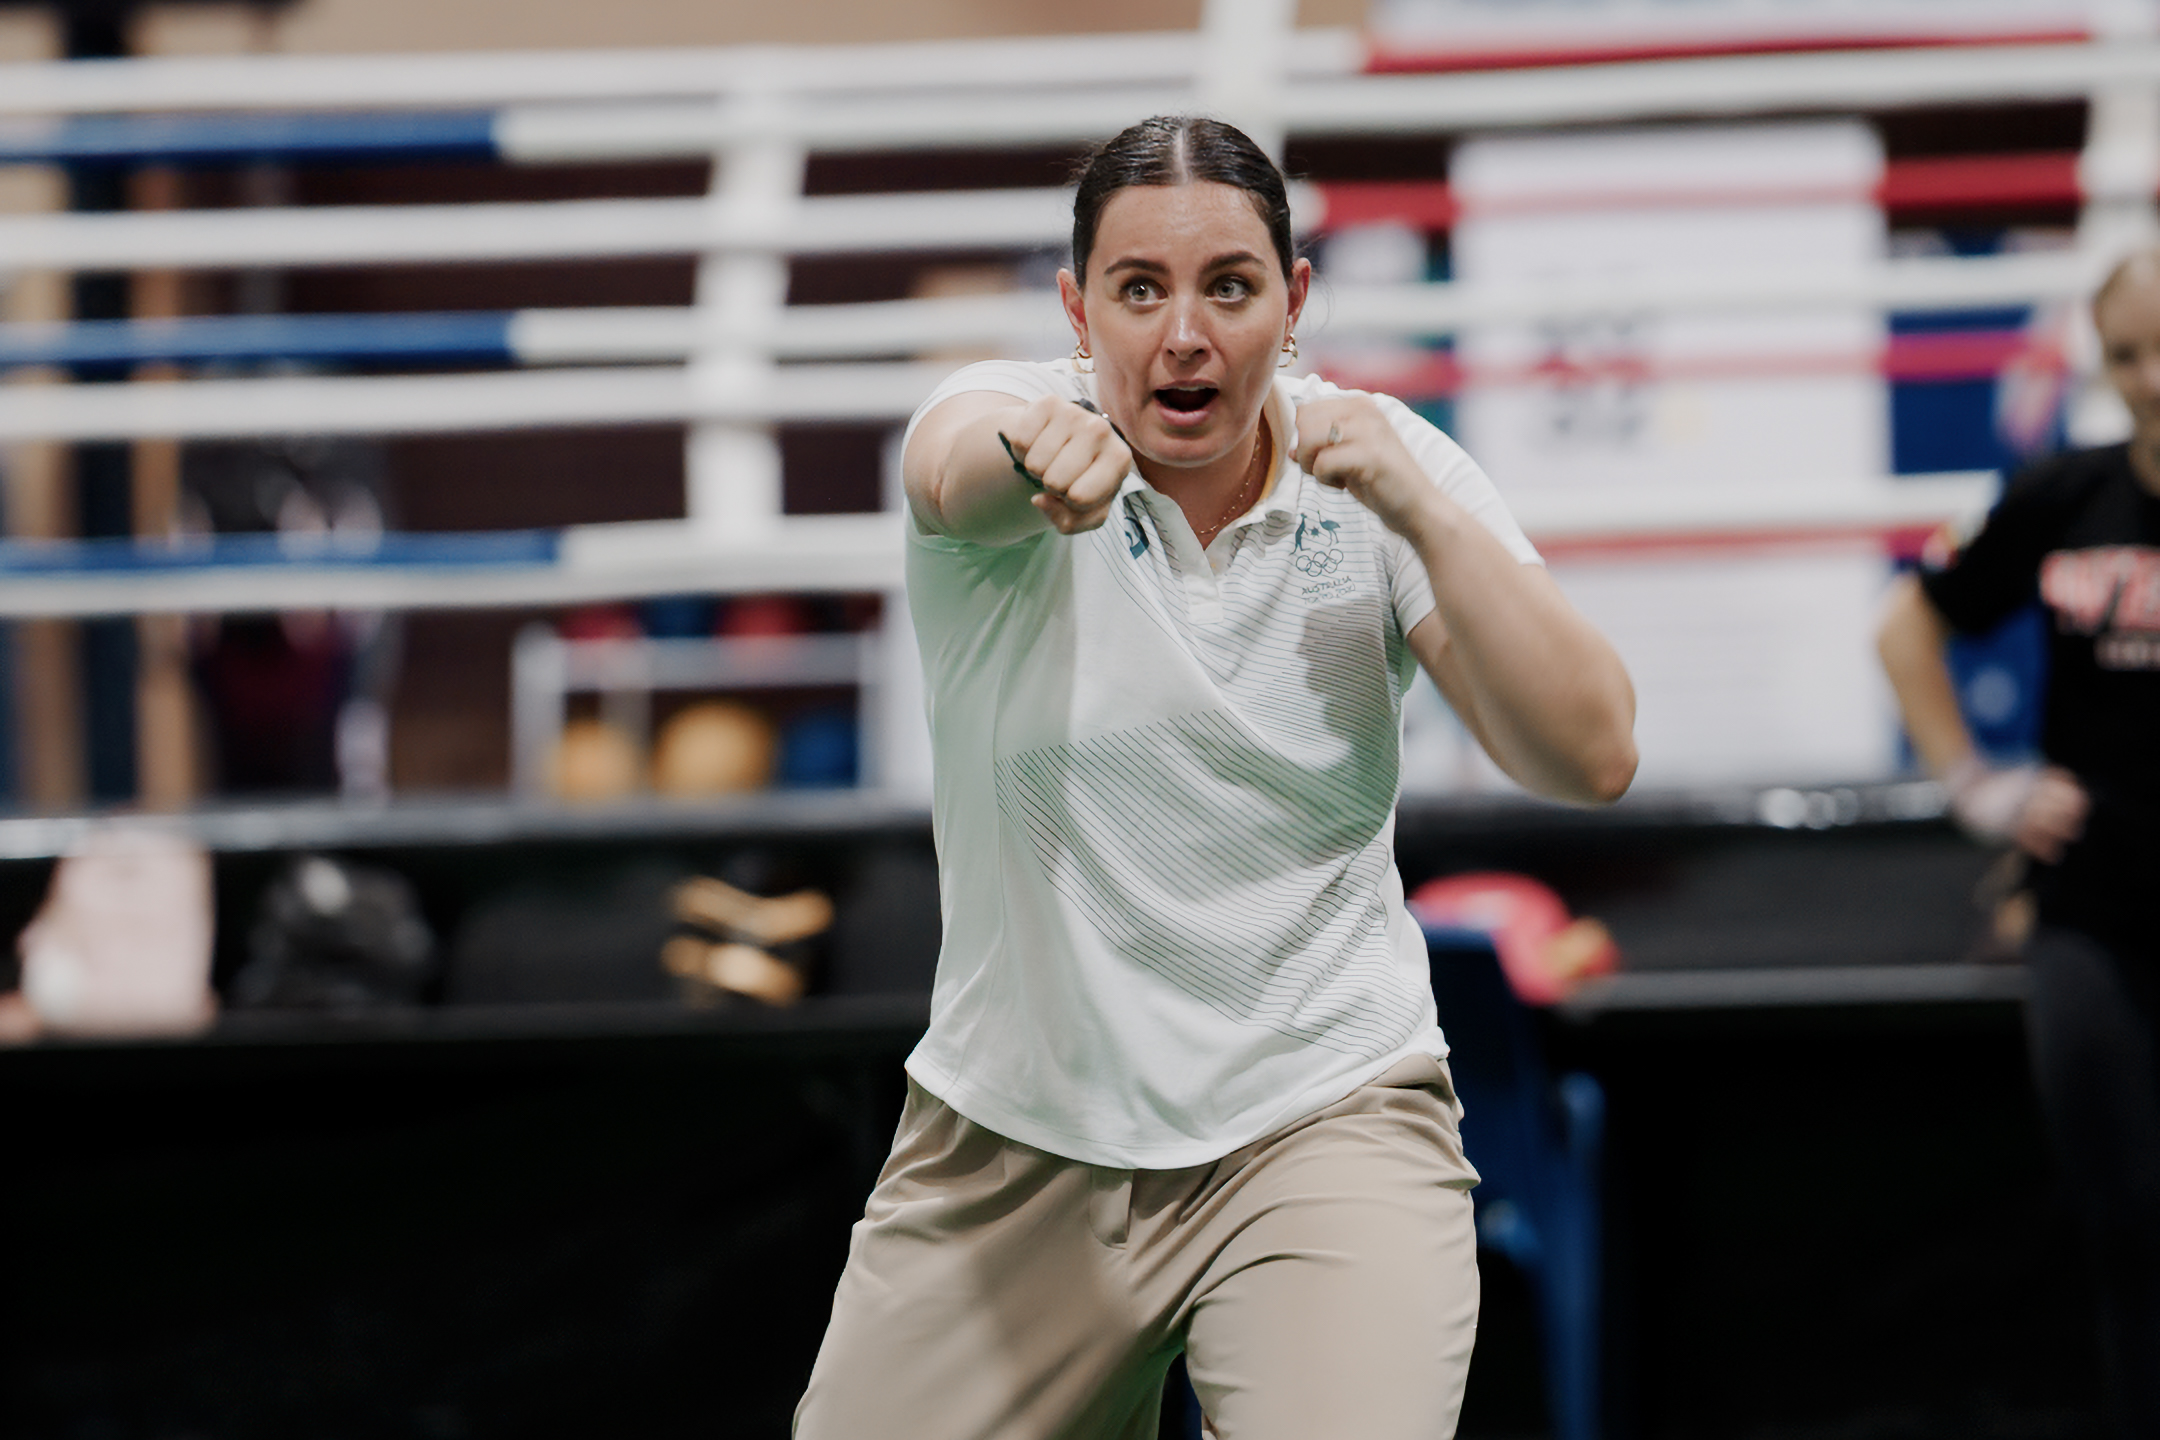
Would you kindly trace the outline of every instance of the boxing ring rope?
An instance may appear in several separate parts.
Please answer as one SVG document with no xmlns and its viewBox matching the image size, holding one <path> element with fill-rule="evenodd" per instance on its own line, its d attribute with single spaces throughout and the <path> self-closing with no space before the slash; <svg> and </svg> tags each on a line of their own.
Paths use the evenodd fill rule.
<svg viewBox="0 0 2160 1440">
<path fill-rule="evenodd" d="M 803 255 L 1059 245 L 1070 232 L 1070 194 L 1062 189 L 806 197 L 787 209 L 743 212 L 700 199 L 594 200 L 486 204 L 262 208 L 234 211 L 127 212 L 0 217 L 0 269 L 239 268 L 629 258 L 772 249 Z M 1892 165 L 1871 194 L 1891 209 L 2076 203 L 2095 197 L 2079 181 L 2072 156 L 1977 157 Z M 1300 230 L 1310 233 L 1380 220 L 1402 220 L 1436 231 L 1455 221 L 1459 206 L 1446 185 L 1300 185 L 1294 208 Z M 1759 193 L 1682 195 L 1648 192 L 1594 198 L 1609 204 L 1788 203 L 1843 198 L 1835 192 L 1764 187 Z"/>
<path fill-rule="evenodd" d="M 374 610 L 568 606 L 601 601 L 690 594 L 880 591 L 901 584 L 902 538 L 897 515 L 797 515 L 749 545 L 718 545 L 680 522 L 624 522 L 550 530 L 402 536 L 340 548 L 286 545 L 268 556 L 242 543 L 252 536 L 166 542 L 92 541 L 0 543 L 0 617 L 49 618 L 317 609 Z"/>
<path fill-rule="evenodd" d="M 692 307 L 297 316 L 214 316 L 185 319 L 0 325 L 0 369 L 45 366 L 293 361 L 506 365 L 629 364 L 684 360 L 697 350 L 697 311 Z M 984 345 L 1023 338 L 1053 349 L 1067 332 L 1060 316 L 1041 293 L 1023 295 L 819 306 L 785 316 L 771 344 L 778 359 L 793 360 Z M 1879 356 L 1829 362 L 1833 368 L 1874 368 L 1893 379 L 1942 379 L 1994 374 L 2032 349 L 2024 333 L 1983 330 L 1949 335 L 1893 335 Z M 2045 284 L 1971 284 L 1991 277 L 1959 274 L 1959 284 L 1927 291 L 1915 284 L 1909 311 L 1954 310 L 1995 304 L 1997 295 L 2073 297 L 2078 270 L 2066 265 Z M 1332 334 L 1424 337 L 1450 334 L 1455 326 L 1425 327 L 1387 310 L 1387 291 L 1345 286 L 1351 312 Z M 1466 371 L 1452 356 L 1440 354 L 1411 393 L 1418 397 L 1450 395 L 1466 383 L 1514 383 L 1529 376 Z M 1752 374 L 1819 372 L 1821 356 L 1764 357 L 1741 361 Z M 1517 318 L 1548 318 L 1574 311 L 1539 312 L 1534 294 Z M 1365 332 L 1352 328 L 1360 318 L 1376 323 Z"/>
<path fill-rule="evenodd" d="M 183 112 L 322 111 L 436 109 L 555 102 L 565 114 L 592 114 L 606 131 L 605 112 L 569 108 L 603 102 L 705 101 L 732 92 L 783 93 L 819 99 L 925 91 L 1009 90 L 1018 93 L 1073 86 L 1190 86 L 1204 65 L 1203 38 L 1197 33 L 1151 32 L 851 45 L 786 45 L 438 55 L 185 57 L 0 65 L 0 114 L 52 116 Z M 1355 73 L 1367 62 L 1364 40 L 1350 28 L 1301 29 L 1283 59 L 1289 77 Z M 715 141 L 707 138 L 694 155 L 708 156 Z M 973 143 L 1001 143 L 977 130 Z"/>
<path fill-rule="evenodd" d="M 43 215 L 0 219 L 0 269 L 244 268 L 649 257 L 740 250 L 781 250 L 797 255 L 1043 246 L 1070 234 L 1070 199 L 1061 190 L 814 197 L 799 200 L 785 211 L 744 211 L 698 199 L 588 200 L 501 204 L 321 207 Z"/>
<path fill-rule="evenodd" d="M 266 610 L 287 608 L 364 609 L 542 606 L 679 594 L 881 590 L 901 582 L 902 540 L 898 515 L 794 516 L 747 544 L 718 543 L 675 521 L 571 526 L 561 530 L 386 537 L 341 550 L 331 543 L 254 545 L 250 536 L 158 542 L 94 541 L 0 543 L 0 615 L 20 618 Z M 1524 528 L 1549 554 L 1682 549 L 1870 538 L 1909 549 L 1947 517 L 1973 513 L 1994 496 L 1993 472 L 1960 472 L 1882 482 L 1831 477 L 1796 485 L 1739 490 L 1629 488 L 1623 495 L 1558 502 L 1525 495 L 1514 507 Z"/>
<path fill-rule="evenodd" d="M 0 114 L 34 116 L 196 111 L 446 109 L 545 101 L 587 101 L 506 111 L 495 120 L 500 152 L 514 160 L 706 158 L 718 147 L 775 132 L 772 110 L 713 103 L 730 92 L 817 99 L 785 119 L 784 135 L 814 149 L 873 150 L 1094 139 L 1152 105 L 1187 106 L 1201 55 L 1199 37 L 1147 35 L 960 42 L 924 46 L 746 47 L 740 50 L 529 55 L 172 59 L 0 65 Z M 1860 110 L 1955 103 L 2082 99 L 2104 86 L 2160 83 L 2160 45 L 2146 40 L 1729 56 L 1446 75 L 1356 73 L 1369 59 L 1351 31 L 1297 31 L 1276 105 L 1291 132 L 1306 136 L 1444 131 L 1695 116 Z M 1060 95 L 1077 83 L 1110 91 L 1093 97 Z M 906 92 L 987 91 L 964 97 Z"/>
</svg>

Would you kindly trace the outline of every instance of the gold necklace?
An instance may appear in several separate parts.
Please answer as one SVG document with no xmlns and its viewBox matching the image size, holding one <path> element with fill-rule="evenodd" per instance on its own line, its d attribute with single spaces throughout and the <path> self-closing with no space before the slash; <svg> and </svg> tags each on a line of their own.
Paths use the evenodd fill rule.
<svg viewBox="0 0 2160 1440">
<path fill-rule="evenodd" d="M 1264 477 L 1265 471 L 1264 457 L 1268 448 L 1269 435 L 1264 423 L 1256 439 L 1256 446 L 1252 460 L 1229 509 L 1206 530 L 1209 541 L 1228 523 L 1249 508 L 1251 502 L 1245 497 L 1257 478 Z"/>
</svg>

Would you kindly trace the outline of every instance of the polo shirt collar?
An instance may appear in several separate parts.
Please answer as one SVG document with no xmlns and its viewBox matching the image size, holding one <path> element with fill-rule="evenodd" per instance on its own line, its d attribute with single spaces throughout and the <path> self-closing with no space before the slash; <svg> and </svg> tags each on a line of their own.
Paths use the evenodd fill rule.
<svg viewBox="0 0 2160 1440">
<path fill-rule="evenodd" d="M 1268 422 L 1274 455 L 1269 486 L 1260 503 L 1239 523 L 1251 523 L 1279 517 L 1287 519 L 1295 516 L 1305 476 L 1291 457 L 1296 421 L 1296 408 L 1289 398 L 1284 382 L 1278 378 L 1271 388 L 1262 410 Z M 1141 476 L 1136 463 L 1128 472 L 1119 491 L 1119 499 L 1138 494 L 1160 494 Z"/>
<path fill-rule="evenodd" d="M 1255 519 L 1264 520 L 1276 517 L 1288 518 L 1296 513 L 1305 475 L 1290 456 L 1295 436 L 1296 410 L 1289 398 L 1286 385 L 1279 379 L 1272 387 L 1264 407 L 1270 430 L 1274 452 L 1269 486 L 1253 515 Z"/>
</svg>

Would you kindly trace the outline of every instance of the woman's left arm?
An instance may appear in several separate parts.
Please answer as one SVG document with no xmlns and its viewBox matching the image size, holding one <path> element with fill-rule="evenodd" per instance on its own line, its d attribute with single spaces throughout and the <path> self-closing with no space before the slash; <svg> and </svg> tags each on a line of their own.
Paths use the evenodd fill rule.
<svg viewBox="0 0 2160 1440">
<path fill-rule="evenodd" d="M 1542 566 L 1520 562 L 1488 529 L 1428 477 L 1370 396 L 1344 393 L 1309 402 L 1299 410 L 1296 460 L 1318 480 L 1348 490 L 1413 547 L 1430 580 L 1437 608 L 1407 635 L 1411 649 L 1455 711 L 1505 773 L 1538 794 L 1583 803 L 1608 803 L 1624 793 L 1635 774 L 1634 693 L 1624 666 L 1608 642 L 1568 601 Z"/>
</svg>

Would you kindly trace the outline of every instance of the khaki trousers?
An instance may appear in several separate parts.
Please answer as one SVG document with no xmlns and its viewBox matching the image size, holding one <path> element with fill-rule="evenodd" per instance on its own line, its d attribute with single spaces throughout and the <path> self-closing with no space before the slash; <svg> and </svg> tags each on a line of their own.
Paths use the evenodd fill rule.
<svg viewBox="0 0 2160 1440">
<path fill-rule="evenodd" d="M 1210 1164 L 1169 1171 L 1118 1171 L 1053 1156 L 982 1129 L 912 1083 L 893 1152 L 856 1227 L 825 1340 L 794 1422 L 797 1440 L 1155 1440 L 1165 1370 L 1181 1349 L 1212 1434 L 1225 1440 L 1443 1440 L 1453 1434 L 1474 1339 L 1479 1296 L 1470 1190 L 1478 1178 L 1460 1149 L 1457 1106 L 1444 1062 L 1418 1055 L 1333 1105 Z"/>
</svg>

